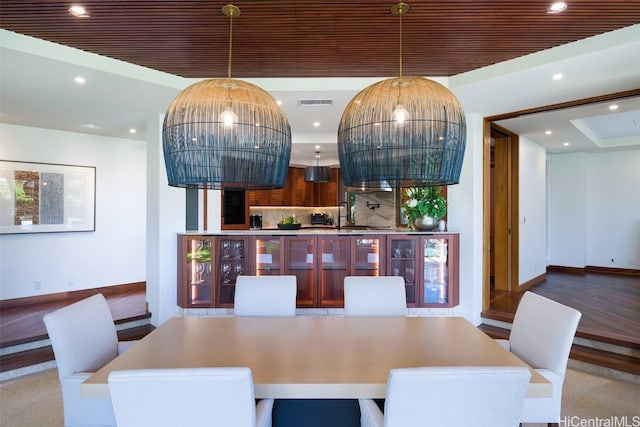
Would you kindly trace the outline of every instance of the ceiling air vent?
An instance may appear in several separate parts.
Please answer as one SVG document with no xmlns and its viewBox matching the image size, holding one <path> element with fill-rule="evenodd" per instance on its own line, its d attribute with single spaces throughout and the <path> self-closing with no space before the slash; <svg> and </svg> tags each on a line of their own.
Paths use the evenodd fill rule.
<svg viewBox="0 0 640 427">
<path fill-rule="evenodd" d="M 298 102 L 299 106 L 304 107 L 327 107 L 332 106 L 333 100 L 331 99 L 299 99 Z"/>
</svg>

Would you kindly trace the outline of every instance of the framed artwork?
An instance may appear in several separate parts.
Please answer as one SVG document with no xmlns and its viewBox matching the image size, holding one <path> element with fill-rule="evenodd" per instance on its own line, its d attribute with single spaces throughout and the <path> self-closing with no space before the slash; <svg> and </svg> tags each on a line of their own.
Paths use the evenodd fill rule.
<svg viewBox="0 0 640 427">
<path fill-rule="evenodd" d="M 95 167 L 0 160 L 0 234 L 56 232 L 95 231 Z"/>
</svg>

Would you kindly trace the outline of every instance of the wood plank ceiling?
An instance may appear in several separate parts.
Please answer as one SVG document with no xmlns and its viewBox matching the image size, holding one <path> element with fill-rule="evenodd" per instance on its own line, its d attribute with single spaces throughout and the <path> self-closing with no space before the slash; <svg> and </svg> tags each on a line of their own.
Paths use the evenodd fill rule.
<svg viewBox="0 0 640 427">
<path fill-rule="evenodd" d="M 229 19 L 220 12 L 226 2 L 195 0 L 78 0 L 90 13 L 90 18 L 78 18 L 68 14 L 69 2 L 36 0 L 1 0 L 0 5 L 0 23 L 2 28 L 184 77 L 224 77 L 227 73 Z M 631 25 L 640 23 L 640 0 L 567 0 L 569 8 L 561 14 L 545 13 L 552 0 L 440 0 L 436 1 L 409 1 L 412 10 L 403 18 L 403 66 L 405 75 L 450 76 Z M 285 1 L 243 1 L 235 2 L 242 12 L 233 22 L 233 77 L 381 77 L 398 75 L 398 18 L 389 12 L 394 1 Z"/>
</svg>

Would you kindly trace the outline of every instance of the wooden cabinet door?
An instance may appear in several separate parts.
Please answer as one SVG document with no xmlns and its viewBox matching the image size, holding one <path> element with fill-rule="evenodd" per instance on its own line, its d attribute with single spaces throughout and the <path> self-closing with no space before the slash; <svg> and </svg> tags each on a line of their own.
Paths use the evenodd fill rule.
<svg viewBox="0 0 640 427">
<path fill-rule="evenodd" d="M 178 236 L 178 260 L 179 258 L 178 273 L 177 302 L 180 307 L 189 308 L 194 307 L 213 307 L 215 302 L 213 288 L 214 283 L 213 279 L 212 268 L 215 252 L 215 239 L 211 237 L 195 235 L 193 236 Z"/>
<path fill-rule="evenodd" d="M 279 275 L 283 274 L 284 260 L 284 250 L 283 237 L 275 235 L 261 235 L 253 238 L 255 255 L 255 275 L 259 276 L 268 275 Z"/>
<path fill-rule="evenodd" d="M 382 235 L 378 235 L 367 234 L 367 235 L 351 236 L 351 252 L 350 275 L 363 276 L 384 276 L 386 271 L 386 236 Z"/>
<path fill-rule="evenodd" d="M 307 197 L 308 184 L 304 180 L 304 168 L 289 168 L 289 178 L 287 179 L 288 185 L 288 191 L 290 192 L 291 206 L 305 206 L 305 202 Z"/>
<path fill-rule="evenodd" d="M 400 276 L 404 277 L 406 291 L 407 305 L 414 308 L 419 300 L 417 284 L 420 276 L 418 259 L 419 255 L 418 247 L 419 241 L 417 236 L 405 235 L 393 236 L 395 235 L 388 235 L 387 248 L 387 271 L 389 275 Z"/>
<path fill-rule="evenodd" d="M 319 277 L 319 302 L 318 306 L 323 307 L 344 307 L 344 277 L 350 274 L 350 236 L 318 236 L 318 261 L 317 261 Z"/>
<path fill-rule="evenodd" d="M 316 236 L 312 235 L 285 236 L 285 265 L 284 274 L 296 276 L 297 286 L 297 307 L 314 307 L 316 296 L 316 267 L 317 241 Z"/>
<path fill-rule="evenodd" d="M 319 186 L 318 191 L 318 195 L 317 206 L 336 206 L 338 202 L 338 192 L 339 168 L 331 168 L 331 181 L 327 183 L 323 183 L 315 184 Z"/>
<path fill-rule="evenodd" d="M 215 269 L 212 275 L 215 279 L 217 299 L 216 307 L 233 307 L 235 292 L 235 285 L 237 276 L 248 274 L 250 266 L 249 259 L 250 253 L 248 237 L 236 235 L 218 236 L 215 241 L 216 255 Z"/>
<path fill-rule="evenodd" d="M 458 234 L 434 234 L 422 236 L 420 242 L 421 263 L 422 267 L 421 282 L 419 293 L 421 307 L 452 307 L 458 305 L 459 301 L 458 289 L 459 265 L 458 267 L 459 239 Z"/>
</svg>

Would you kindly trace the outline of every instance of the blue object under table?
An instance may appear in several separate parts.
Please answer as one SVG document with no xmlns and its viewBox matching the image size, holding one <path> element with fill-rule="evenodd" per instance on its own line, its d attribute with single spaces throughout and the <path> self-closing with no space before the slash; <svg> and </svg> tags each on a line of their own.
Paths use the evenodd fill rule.
<svg viewBox="0 0 640 427">
<path fill-rule="evenodd" d="M 273 427 L 360 427 L 360 413 L 358 401 L 354 399 L 276 399 L 274 403 L 273 414 Z"/>
</svg>

